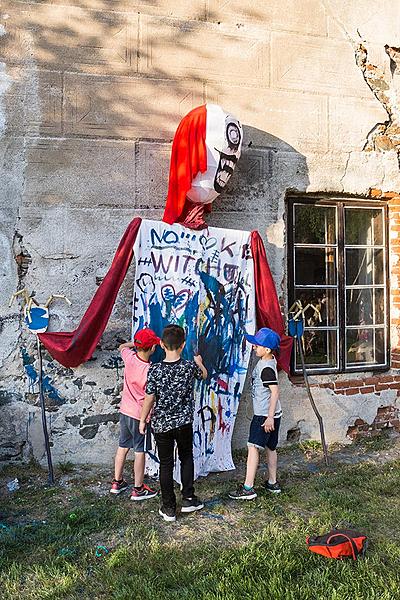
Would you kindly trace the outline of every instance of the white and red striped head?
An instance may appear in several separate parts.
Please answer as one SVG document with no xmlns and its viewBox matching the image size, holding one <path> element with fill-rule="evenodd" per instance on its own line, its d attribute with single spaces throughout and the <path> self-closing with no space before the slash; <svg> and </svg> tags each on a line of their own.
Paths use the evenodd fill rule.
<svg viewBox="0 0 400 600">
<path fill-rule="evenodd" d="M 236 117 L 224 111 L 220 106 L 213 104 L 206 104 L 191 111 L 181 120 L 174 137 L 171 156 L 168 196 L 163 220 L 169 223 L 183 222 L 188 213 L 193 207 L 209 205 L 223 190 L 231 177 L 241 153 L 243 134 L 242 126 Z"/>
<path fill-rule="evenodd" d="M 211 202 L 222 192 L 229 180 L 240 157 L 243 135 L 241 123 L 234 116 L 224 111 L 219 105 L 207 104 L 206 133 L 205 141 L 207 153 L 207 170 L 203 173 L 198 173 L 192 181 L 192 185 L 186 196 L 193 202 L 206 204 Z"/>
</svg>

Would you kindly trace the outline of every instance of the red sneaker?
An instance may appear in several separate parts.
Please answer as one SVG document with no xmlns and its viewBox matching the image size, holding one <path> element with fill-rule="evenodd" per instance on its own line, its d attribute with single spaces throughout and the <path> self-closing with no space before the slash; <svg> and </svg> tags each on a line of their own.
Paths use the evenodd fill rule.
<svg viewBox="0 0 400 600">
<path fill-rule="evenodd" d="M 128 485 L 126 481 L 122 479 L 123 480 L 118 481 L 114 479 L 112 482 L 112 487 L 111 485 L 110 493 L 115 494 L 119 494 L 124 491 L 128 488 Z"/>
<path fill-rule="evenodd" d="M 148 499 L 153 498 L 159 493 L 148 486 L 146 484 L 142 484 L 141 488 L 138 489 L 134 488 L 132 490 L 130 499 L 134 501 L 139 501 Z"/>
</svg>

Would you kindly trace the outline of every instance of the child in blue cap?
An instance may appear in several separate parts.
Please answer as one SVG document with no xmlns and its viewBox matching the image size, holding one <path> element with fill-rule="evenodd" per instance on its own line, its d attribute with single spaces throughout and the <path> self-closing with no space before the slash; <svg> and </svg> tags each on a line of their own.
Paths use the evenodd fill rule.
<svg viewBox="0 0 400 600">
<path fill-rule="evenodd" d="M 229 494 L 232 499 L 248 500 L 256 498 L 257 494 L 254 489 L 254 482 L 259 463 L 259 451 L 266 449 L 268 466 L 268 479 L 265 483 L 266 490 L 276 494 L 282 492 L 276 478 L 277 472 L 277 454 L 276 450 L 282 411 L 279 399 L 279 392 L 277 370 L 277 364 L 274 354 L 279 352 L 280 338 L 276 332 L 268 328 L 262 328 L 253 336 L 245 334 L 246 340 L 253 345 L 256 356 L 260 358 L 252 374 L 252 398 L 254 415 L 250 426 L 246 476 L 245 483 Z"/>
</svg>

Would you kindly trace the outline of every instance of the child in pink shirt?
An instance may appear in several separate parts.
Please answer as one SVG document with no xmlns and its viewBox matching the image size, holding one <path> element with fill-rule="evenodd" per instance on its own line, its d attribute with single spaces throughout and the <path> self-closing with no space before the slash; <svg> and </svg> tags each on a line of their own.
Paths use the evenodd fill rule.
<svg viewBox="0 0 400 600">
<path fill-rule="evenodd" d="M 128 342 L 118 346 L 124 363 L 124 380 L 120 410 L 120 432 L 119 445 L 115 458 L 115 471 L 110 493 L 119 494 L 129 486 L 123 478 L 123 471 L 127 455 L 131 447 L 135 451 L 134 470 L 134 485 L 131 495 L 131 500 L 143 500 L 155 497 L 158 493 L 143 483 L 145 464 L 145 451 L 150 449 L 150 427 L 147 423 L 147 432 L 143 436 L 139 431 L 140 416 L 144 399 L 147 376 L 150 364 L 149 360 L 160 340 L 151 329 L 143 329 L 136 332 L 133 342 Z"/>
</svg>

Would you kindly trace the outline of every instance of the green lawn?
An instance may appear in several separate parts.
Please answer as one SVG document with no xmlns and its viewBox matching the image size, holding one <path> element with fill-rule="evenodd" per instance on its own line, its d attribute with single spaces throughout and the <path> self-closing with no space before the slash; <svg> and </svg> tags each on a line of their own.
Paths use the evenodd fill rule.
<svg viewBox="0 0 400 600">
<path fill-rule="evenodd" d="M 69 473 L 67 485 L 51 488 L 45 486 L 46 475 L 33 467 L 3 472 L 0 529 L 0 599 L 87 599 L 108 598 L 117 600 L 154 599 L 343 600 L 400 600 L 400 461 L 388 461 L 382 466 L 369 462 L 347 466 L 336 463 L 328 470 L 280 473 L 285 493 L 272 498 L 262 491 L 255 501 L 240 503 L 229 500 L 226 493 L 236 484 L 234 477 L 213 476 L 198 482 L 197 492 L 208 503 L 201 513 L 181 516 L 174 524 L 163 523 L 158 516 L 158 500 L 142 503 L 130 503 L 128 495 L 116 497 L 105 494 L 106 483 L 98 484 L 99 475 L 84 478 L 78 473 Z M 352 524 L 370 537 L 370 544 L 366 558 L 358 561 L 335 561 L 310 553 L 305 546 L 305 535 L 324 533 L 339 522 Z M 21 489 L 13 494 L 4 493 L 4 482 L 16 476 L 21 480 Z"/>
</svg>

